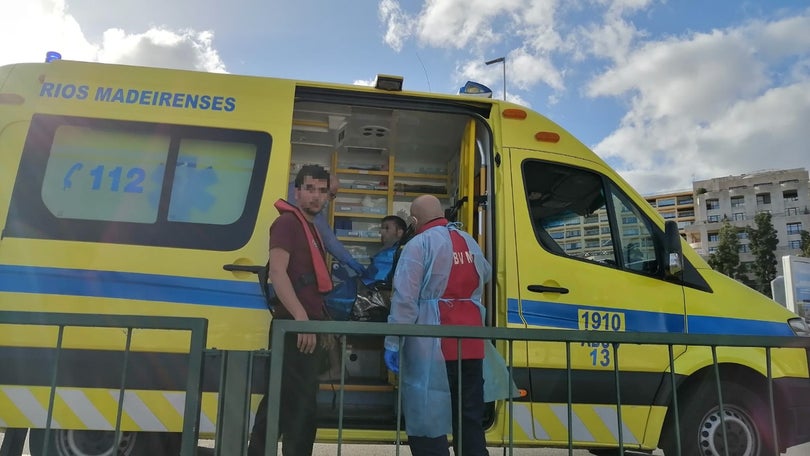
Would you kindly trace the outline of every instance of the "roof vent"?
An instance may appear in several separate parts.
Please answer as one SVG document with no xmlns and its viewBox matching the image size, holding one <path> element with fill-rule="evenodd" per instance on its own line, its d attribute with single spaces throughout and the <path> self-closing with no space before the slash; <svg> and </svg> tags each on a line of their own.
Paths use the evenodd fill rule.
<svg viewBox="0 0 810 456">
<path fill-rule="evenodd" d="M 377 125 L 368 125 L 361 127 L 361 135 L 365 137 L 371 137 L 382 138 L 387 136 L 390 130 L 386 127 Z"/>
</svg>

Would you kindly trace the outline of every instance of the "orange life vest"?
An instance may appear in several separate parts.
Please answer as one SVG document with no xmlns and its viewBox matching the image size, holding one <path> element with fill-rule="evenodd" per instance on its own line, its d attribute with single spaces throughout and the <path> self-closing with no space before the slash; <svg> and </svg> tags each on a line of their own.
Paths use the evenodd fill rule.
<svg viewBox="0 0 810 456">
<path fill-rule="evenodd" d="M 301 224 L 308 243 L 314 271 L 314 277 L 318 287 L 318 291 L 322 293 L 328 293 L 333 289 L 333 285 L 329 271 L 327 267 L 324 255 L 321 249 L 323 242 L 320 235 L 317 230 L 312 230 L 310 225 L 299 208 L 280 198 L 273 206 L 281 213 L 289 212 L 295 215 Z"/>
</svg>

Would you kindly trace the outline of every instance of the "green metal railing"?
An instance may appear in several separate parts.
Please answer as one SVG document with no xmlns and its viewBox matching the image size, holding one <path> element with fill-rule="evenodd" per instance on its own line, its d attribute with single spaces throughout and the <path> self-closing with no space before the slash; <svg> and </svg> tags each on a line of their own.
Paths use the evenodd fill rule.
<svg viewBox="0 0 810 456">
<path fill-rule="evenodd" d="M 405 336 L 465 339 L 480 339 L 504 342 L 510 385 L 514 376 L 514 342 L 545 342 L 562 343 L 565 347 L 567 402 L 568 453 L 573 455 L 573 393 L 572 344 L 604 342 L 613 348 L 613 375 L 619 454 L 625 454 L 622 420 L 621 369 L 619 351 L 620 345 L 648 345 L 667 346 L 668 352 L 670 390 L 677 453 L 682 455 L 678 403 L 678 379 L 674 371 L 675 359 L 673 346 L 710 347 L 713 364 L 707 371 L 707 379 L 713 380 L 719 402 L 721 426 L 725 451 L 729 449 L 725 430 L 721 373 L 717 352 L 718 347 L 755 347 L 764 349 L 765 355 L 768 404 L 776 454 L 779 448 L 772 368 L 772 350 L 778 348 L 810 349 L 810 338 L 762 336 L 747 336 L 612 332 L 452 326 L 396 325 L 379 323 L 325 321 L 321 322 L 273 321 L 271 351 L 227 351 L 206 349 L 207 320 L 191 318 L 16 312 L 0 311 L 0 324 L 50 326 L 58 328 L 54 360 L 50 373 L 50 390 L 43 453 L 47 454 L 52 420 L 64 331 L 66 327 L 126 328 L 126 347 L 122 353 L 123 359 L 115 431 L 115 442 L 120 438 L 125 384 L 130 373 L 127 368 L 133 329 L 177 330 L 191 332 L 189 348 L 181 456 L 195 455 L 199 434 L 199 423 L 204 371 L 211 371 L 219 377 L 215 382 L 219 398 L 214 451 L 217 456 L 245 455 L 247 448 L 251 396 L 258 391 L 267 391 L 267 433 L 265 455 L 276 455 L 278 451 L 281 378 L 285 338 L 288 333 L 332 334 L 339 336 L 341 353 L 340 385 L 337 391 L 337 455 L 341 454 L 343 442 L 347 336 Z M 505 449 L 512 455 L 514 448 L 514 398 L 505 399 L 507 423 Z M 400 451 L 402 397 L 399 383 L 396 398 L 396 454 Z M 254 378 L 265 379 L 259 368 L 269 368 L 266 382 L 258 389 Z M 4 441 L 0 456 L 12 456 Z"/>
<path fill-rule="evenodd" d="M 50 379 L 50 390 L 42 453 L 47 455 L 50 448 L 50 436 L 59 370 L 59 360 L 62 350 L 64 331 L 66 327 L 119 328 L 126 329 L 126 346 L 123 352 L 123 362 L 115 427 L 115 442 L 119 442 L 121 437 L 121 423 L 131 344 L 133 329 L 142 329 L 178 331 L 190 331 L 190 341 L 188 355 L 188 371 L 184 409 L 181 456 L 191 456 L 196 453 L 199 431 L 200 406 L 202 394 L 202 385 L 203 359 L 205 352 L 208 323 L 206 319 L 158 316 L 52 313 L 0 311 L 0 325 L 11 325 L 49 326 L 58 328 L 54 359 Z M 13 445 L 3 445 L 0 456 L 11 455 Z"/>
<path fill-rule="evenodd" d="M 612 346 L 614 354 L 614 374 L 617 421 L 622 423 L 621 411 L 622 401 L 620 383 L 620 362 L 618 355 L 620 344 L 630 344 L 668 346 L 669 366 L 677 452 L 681 455 L 677 382 L 672 367 L 674 363 L 673 346 L 695 346 L 710 347 L 713 359 L 713 375 L 719 399 L 721 427 L 727 454 L 728 448 L 725 430 L 720 367 L 717 361 L 717 347 L 756 347 L 765 349 L 767 368 L 767 391 L 772 430 L 774 435 L 774 452 L 778 454 L 778 430 L 776 425 L 771 350 L 777 348 L 793 348 L 810 349 L 810 339 L 797 337 L 712 335 L 654 333 L 577 331 L 569 330 L 545 330 L 518 328 L 485 328 L 454 326 L 394 325 L 382 323 L 341 322 L 334 321 L 304 322 L 288 320 L 275 320 L 273 324 L 271 344 L 273 352 L 280 355 L 271 357 L 268 390 L 268 407 L 267 436 L 265 454 L 275 456 L 278 449 L 278 438 L 282 359 L 286 333 L 301 333 L 332 334 L 341 336 L 341 387 L 338 399 L 339 417 L 343 415 L 343 394 L 346 345 L 345 336 L 396 336 L 441 337 L 507 341 L 507 360 L 510 384 L 513 376 L 513 345 L 514 341 L 527 342 L 557 342 L 566 344 L 566 356 L 568 399 L 567 417 L 568 425 L 568 452 L 573 455 L 572 416 L 572 382 L 571 343 L 607 343 Z M 509 422 L 507 447 L 511 456 L 514 448 L 513 411 L 513 401 L 510 397 L 507 401 Z M 619 454 L 624 454 L 624 438 L 621 424 L 618 426 Z M 398 391 L 397 406 L 397 437 L 401 430 L 400 424 L 401 396 Z M 338 456 L 342 443 L 342 420 L 338 422 Z M 401 443 L 397 440 L 397 455 Z"/>
</svg>

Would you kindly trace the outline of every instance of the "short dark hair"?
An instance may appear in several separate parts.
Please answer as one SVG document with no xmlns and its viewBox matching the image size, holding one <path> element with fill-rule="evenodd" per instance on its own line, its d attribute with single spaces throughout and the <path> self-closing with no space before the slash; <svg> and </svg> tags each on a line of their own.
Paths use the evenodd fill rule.
<svg viewBox="0 0 810 456">
<path fill-rule="evenodd" d="M 329 183 L 330 176 L 328 171 L 320 165 L 311 164 L 309 165 L 304 165 L 299 171 L 296 176 L 294 183 L 296 188 L 300 189 L 303 183 L 304 179 L 308 176 L 316 180 L 325 180 Z"/>
<path fill-rule="evenodd" d="M 384 222 L 390 221 L 394 222 L 398 228 L 402 230 L 404 233 L 407 229 L 407 225 L 405 221 L 401 217 L 394 215 L 388 215 L 383 218 L 381 223 L 386 223 Z"/>
</svg>

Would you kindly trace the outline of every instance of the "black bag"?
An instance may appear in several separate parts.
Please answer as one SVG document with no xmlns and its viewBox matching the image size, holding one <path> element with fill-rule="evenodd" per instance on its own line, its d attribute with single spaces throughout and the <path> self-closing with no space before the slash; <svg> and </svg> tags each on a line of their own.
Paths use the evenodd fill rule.
<svg viewBox="0 0 810 456">
<path fill-rule="evenodd" d="M 358 292 L 352 308 L 351 319 L 355 321 L 378 322 L 386 322 L 390 309 L 390 292 L 379 289 L 373 286 L 367 287 L 360 282 L 358 286 Z"/>
</svg>

